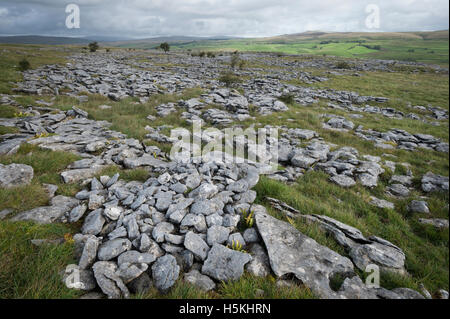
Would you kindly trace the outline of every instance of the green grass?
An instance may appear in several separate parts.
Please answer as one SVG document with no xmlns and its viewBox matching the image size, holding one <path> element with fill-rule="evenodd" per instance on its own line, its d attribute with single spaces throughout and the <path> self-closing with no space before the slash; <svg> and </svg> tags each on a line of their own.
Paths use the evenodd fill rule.
<svg viewBox="0 0 450 319">
<path fill-rule="evenodd" d="M 98 177 L 99 177 L 103 175 L 110 176 L 110 177 L 116 174 L 117 173 L 121 174 L 120 175 L 119 179 L 127 181 L 136 181 L 145 182 L 150 176 L 149 171 L 145 169 L 141 168 L 139 168 L 131 170 L 127 170 L 121 169 L 117 166 L 110 166 L 101 171 L 97 176 Z"/>
<path fill-rule="evenodd" d="M 0 118 L 14 118 L 16 113 L 18 113 L 18 109 L 16 107 L 5 105 L 1 105 L 0 108 Z"/>
<path fill-rule="evenodd" d="M 132 298 L 139 299 L 209 299 L 214 298 L 214 294 L 205 292 L 199 289 L 192 285 L 184 282 L 180 277 L 175 284 L 166 295 L 162 294 L 153 286 L 148 293 L 144 294 L 140 294 L 132 296 Z"/>
<path fill-rule="evenodd" d="M 59 273 L 64 270 L 67 265 L 74 263 L 73 245 L 66 243 L 59 245 L 45 245 L 40 247 L 36 247 L 31 244 L 30 240 L 35 239 L 56 239 L 61 238 L 67 233 L 74 233 L 74 230 L 67 226 L 58 224 L 43 225 L 39 225 L 32 223 L 14 223 L 3 221 L 0 224 L 0 253 L 2 257 L 0 260 L 0 299 L 48 299 L 46 298 L 59 299 L 74 298 L 80 295 L 80 292 L 66 288 Z"/>
<path fill-rule="evenodd" d="M 15 127 L 12 127 L 0 126 L 0 135 L 7 134 L 11 134 L 18 133 L 19 131 L 19 129 Z"/>
<path fill-rule="evenodd" d="M 314 295 L 310 290 L 302 285 L 295 284 L 291 287 L 278 287 L 275 280 L 272 276 L 266 277 L 255 277 L 245 273 L 239 280 L 227 282 L 218 283 L 216 291 L 204 292 L 192 285 L 185 282 L 180 278 L 166 295 L 161 295 L 156 288 L 152 288 L 149 292 L 143 295 L 137 295 L 132 298 L 138 299 L 157 299 L 161 298 L 168 299 L 313 299 Z M 258 290 L 264 291 L 262 295 L 259 294 Z"/>
<path fill-rule="evenodd" d="M 180 118 L 181 110 L 164 118 L 158 117 L 155 121 L 151 121 L 146 118 L 150 115 L 157 116 L 155 107 L 165 103 L 176 102 L 181 99 L 188 99 L 200 96 L 204 92 L 200 89 L 194 88 L 192 89 L 186 89 L 182 94 L 163 94 L 152 96 L 148 103 L 144 104 L 136 103 L 136 99 L 132 98 L 128 98 L 118 102 L 114 102 L 103 96 L 99 95 L 89 95 L 89 101 L 80 105 L 76 99 L 65 96 L 58 96 L 55 102 L 55 107 L 64 110 L 70 109 L 74 104 L 90 113 L 89 117 L 98 120 L 105 120 L 112 123 L 111 129 L 124 133 L 129 137 L 144 140 L 147 133 L 145 126 L 157 127 L 169 123 L 175 127 L 188 127 L 186 121 Z M 98 109 L 101 104 L 106 104 L 112 106 L 112 109 L 104 110 Z"/>
<path fill-rule="evenodd" d="M 22 75 L 19 71 L 19 61 L 25 58 L 29 61 L 32 69 L 33 69 L 46 64 L 62 64 L 68 62 L 65 58 L 70 51 L 66 47 L 66 52 L 62 51 L 58 51 L 44 46 L 32 45 L 13 45 L 1 44 L 0 49 L 2 52 L 0 60 L 0 93 L 12 94 L 13 83 L 18 82 L 22 80 Z"/>
<path fill-rule="evenodd" d="M 449 106 L 449 94 L 447 89 L 449 84 L 449 80 L 448 75 L 427 73 L 428 74 L 414 73 L 406 75 L 402 73 L 372 72 L 365 72 L 359 77 L 350 76 L 348 75 L 342 76 L 326 75 L 331 79 L 328 81 L 314 84 L 314 86 L 321 88 L 330 88 L 338 90 L 347 90 L 357 92 L 361 95 L 378 96 L 382 96 L 392 99 L 391 106 L 403 111 L 411 112 L 415 110 L 405 108 L 409 101 L 413 106 L 418 105 L 422 105 L 426 106 L 431 103 L 434 106 L 439 106 L 448 110 Z M 378 104 L 382 107 L 386 104 Z"/>
<path fill-rule="evenodd" d="M 42 149 L 26 143 L 21 146 L 16 154 L 7 156 L 0 156 L 0 163 L 7 165 L 12 163 L 16 163 L 30 165 L 34 170 L 34 177 L 30 185 L 7 189 L 5 188 L 0 188 L 0 210 L 8 208 L 17 211 L 23 211 L 48 204 L 48 197 L 42 183 L 58 185 L 57 194 L 72 196 L 78 191 L 79 186 L 75 184 L 63 184 L 60 174 L 68 165 L 76 160 L 81 159 L 77 156 L 66 152 L 56 152 Z"/>
<path fill-rule="evenodd" d="M 218 290 L 218 292 L 222 298 L 229 299 L 262 299 L 260 298 L 269 299 L 310 299 L 315 298 L 313 294 L 307 287 L 300 285 L 295 285 L 292 287 L 283 287 L 281 288 L 276 285 L 276 280 L 270 276 L 266 278 L 260 277 L 255 277 L 245 273 L 239 280 L 221 284 Z M 257 290 L 261 290 L 265 293 L 261 296 L 257 294 Z"/>
<path fill-rule="evenodd" d="M 225 40 L 196 41 L 187 43 L 173 44 L 173 49 L 199 51 L 203 50 L 214 51 L 233 51 L 238 50 L 244 52 L 276 52 L 288 54 L 300 54 L 337 56 L 351 58 L 369 58 L 390 60 L 393 59 L 404 61 L 411 61 L 443 65 L 448 67 L 448 39 L 441 39 L 425 40 L 420 38 L 406 39 L 390 38 L 387 35 L 385 39 L 365 37 L 363 38 L 329 39 L 325 38 L 315 39 L 281 40 L 247 39 Z M 336 43 L 320 44 L 327 40 L 340 41 Z M 140 48 L 148 49 L 153 47 L 153 45 L 141 45 Z M 366 42 L 361 45 L 350 41 L 358 41 L 365 40 Z M 372 47 L 379 45 L 382 50 L 376 50 Z M 369 45 L 370 49 L 362 45 Z"/>
</svg>

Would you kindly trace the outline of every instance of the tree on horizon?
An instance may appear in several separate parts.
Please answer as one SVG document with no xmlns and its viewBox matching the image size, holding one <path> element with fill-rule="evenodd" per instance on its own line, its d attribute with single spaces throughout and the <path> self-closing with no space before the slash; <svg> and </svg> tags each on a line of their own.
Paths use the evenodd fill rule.
<svg viewBox="0 0 450 319">
<path fill-rule="evenodd" d="M 166 42 L 162 43 L 161 42 L 160 49 L 161 49 L 166 53 L 170 51 L 170 45 Z"/>
</svg>

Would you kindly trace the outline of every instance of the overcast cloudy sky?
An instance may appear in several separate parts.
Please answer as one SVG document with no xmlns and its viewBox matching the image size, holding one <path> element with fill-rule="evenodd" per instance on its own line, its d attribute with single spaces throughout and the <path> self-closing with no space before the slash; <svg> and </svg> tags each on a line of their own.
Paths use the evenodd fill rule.
<svg viewBox="0 0 450 319">
<path fill-rule="evenodd" d="M 77 0 L 69 1 L 53 0 L 0 0 L 0 34 L 5 35 L 31 34 L 75 36 L 104 35 L 138 38 L 169 35 L 210 36 L 222 35 L 251 37 L 256 36 L 268 36 L 302 32 L 310 30 L 333 31 L 407 31 L 438 30 L 449 29 L 449 0 L 298 0 Z M 80 29 L 67 29 L 65 25 L 66 17 L 65 8 L 70 2 L 79 5 L 81 14 Z M 380 9 L 380 28 L 376 30 L 366 28 L 365 22 L 367 15 L 365 8 L 369 4 L 377 4 Z"/>
</svg>

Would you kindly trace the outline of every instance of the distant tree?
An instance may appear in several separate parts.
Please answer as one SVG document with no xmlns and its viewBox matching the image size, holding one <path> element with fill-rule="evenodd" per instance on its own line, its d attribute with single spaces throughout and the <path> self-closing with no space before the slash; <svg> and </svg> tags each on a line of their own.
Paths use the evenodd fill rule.
<svg viewBox="0 0 450 319">
<path fill-rule="evenodd" d="M 31 66 L 28 60 L 24 58 L 20 61 L 19 60 L 18 66 L 20 71 L 25 71 L 31 68 Z"/>
<path fill-rule="evenodd" d="M 98 50 L 99 46 L 97 42 L 91 42 L 93 43 L 89 43 L 88 47 L 89 45 L 89 48 L 90 52 L 96 52 Z"/>
<path fill-rule="evenodd" d="M 166 42 L 160 44 L 160 49 L 161 49 L 166 53 L 170 51 L 170 45 Z"/>
</svg>

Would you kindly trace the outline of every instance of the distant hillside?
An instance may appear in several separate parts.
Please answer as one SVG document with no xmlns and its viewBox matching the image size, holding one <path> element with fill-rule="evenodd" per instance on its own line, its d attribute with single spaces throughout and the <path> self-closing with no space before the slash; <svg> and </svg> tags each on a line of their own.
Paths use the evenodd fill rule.
<svg viewBox="0 0 450 319">
<path fill-rule="evenodd" d="M 93 35 L 86 37 L 64 37 L 44 36 L 29 35 L 25 36 L 0 36 L 0 43 L 13 44 L 30 44 L 57 45 L 66 45 L 83 44 L 87 44 L 94 41 L 107 43 L 109 42 L 126 41 L 130 41 L 130 38 L 111 36 Z"/>
<path fill-rule="evenodd" d="M 441 31 L 419 32 L 337 32 L 333 33 L 317 31 L 311 31 L 302 33 L 283 35 L 272 37 L 257 39 L 263 41 L 278 41 L 282 40 L 289 41 L 311 40 L 318 39 L 316 40 L 329 39 L 348 39 L 352 38 L 371 39 L 383 40 L 400 39 L 421 39 L 425 40 L 430 39 L 436 40 L 443 39 L 441 40 L 449 39 L 449 30 L 443 30 Z"/>
<path fill-rule="evenodd" d="M 29 36 L 12 36 L 0 37 L 0 43 L 11 44 L 28 44 L 59 45 L 82 44 L 86 44 L 93 41 L 85 38 L 58 37 L 44 36 L 39 36 L 31 35 Z"/>
<path fill-rule="evenodd" d="M 224 36 L 208 37 L 176 36 L 159 37 L 131 40 L 108 36 L 89 36 L 89 38 L 50 37 L 42 36 L 22 36 L 0 37 L 0 43 L 25 44 L 70 45 L 85 45 L 93 41 L 99 42 L 101 46 L 112 46 L 124 48 L 145 49 L 154 49 L 164 42 L 169 42 L 173 50 L 187 50 L 228 51 L 255 52 L 271 52 L 298 55 L 327 55 L 354 58 L 363 58 L 419 62 L 449 66 L 449 30 L 427 32 L 344 32 L 338 33 L 315 31 L 262 38 L 236 38 Z"/>
<path fill-rule="evenodd" d="M 449 54 L 449 30 L 429 32 L 353 32 L 333 33 L 314 31 L 263 38 L 245 38 L 226 40 L 206 40 L 172 44 L 173 50 L 216 51 L 271 52 L 298 55 L 324 55 L 354 58 L 362 58 L 421 62 L 448 66 Z M 151 49 L 151 46 L 143 47 L 141 47 Z"/>
<path fill-rule="evenodd" d="M 139 48 L 146 49 L 154 47 L 160 44 L 160 43 L 167 42 L 171 44 L 183 44 L 199 42 L 208 41 L 215 41 L 237 39 L 236 38 L 224 36 L 208 37 L 202 37 L 180 36 L 168 36 L 166 37 L 159 37 L 142 39 L 123 41 L 108 42 L 107 44 L 112 46 L 125 47 Z"/>
</svg>

